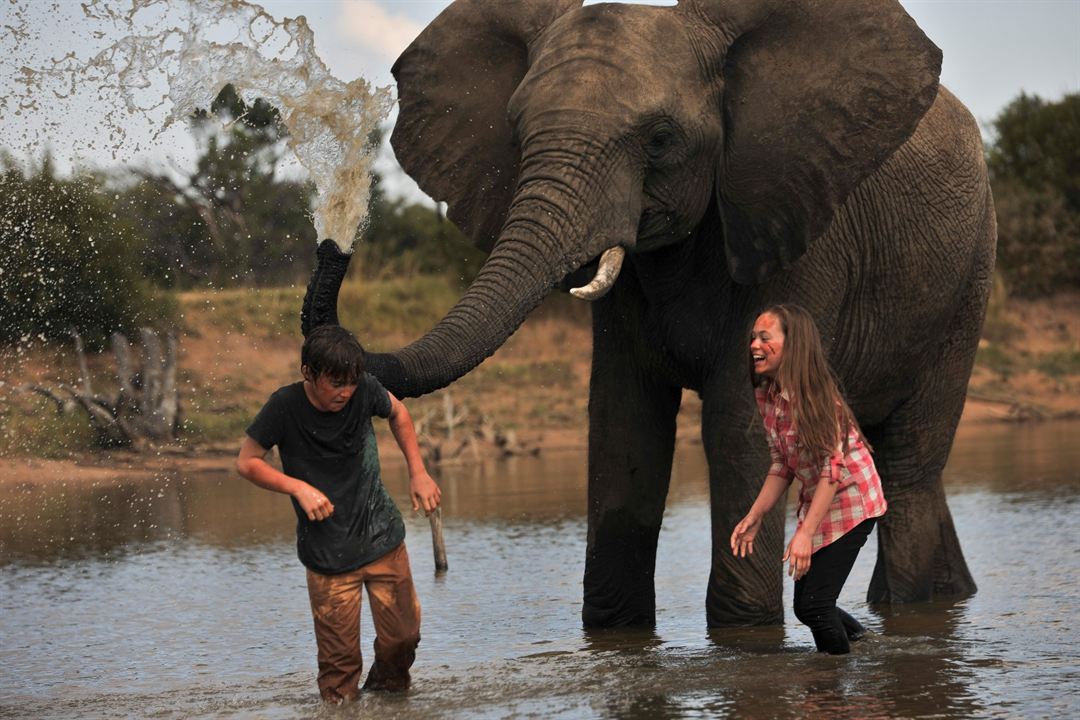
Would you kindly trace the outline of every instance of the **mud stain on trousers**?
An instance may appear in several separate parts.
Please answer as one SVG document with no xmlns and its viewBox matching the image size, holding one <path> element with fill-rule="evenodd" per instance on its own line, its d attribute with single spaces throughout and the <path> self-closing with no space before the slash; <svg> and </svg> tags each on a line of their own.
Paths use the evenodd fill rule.
<svg viewBox="0 0 1080 720">
<path fill-rule="evenodd" d="M 404 543 L 383 557 L 354 571 L 337 575 L 324 575 L 308 570 L 307 581 L 318 650 L 318 686 L 323 699 L 332 703 L 355 699 L 359 693 L 359 681 L 363 666 L 360 642 L 360 615 L 363 587 L 367 589 L 376 636 L 374 643 L 374 661 L 364 684 L 364 690 L 400 691 L 409 688 L 411 667 L 420 638 L 421 610 L 412 579 L 407 551 Z"/>
</svg>

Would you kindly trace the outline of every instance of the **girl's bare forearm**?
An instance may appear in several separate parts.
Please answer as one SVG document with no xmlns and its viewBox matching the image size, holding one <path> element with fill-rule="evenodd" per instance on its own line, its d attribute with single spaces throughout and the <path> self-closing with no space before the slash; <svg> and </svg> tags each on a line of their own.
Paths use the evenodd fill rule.
<svg viewBox="0 0 1080 720">
<path fill-rule="evenodd" d="M 758 517 L 762 517 L 768 513 L 785 493 L 790 483 L 787 479 L 777 475 L 769 474 L 766 479 L 748 514 Z"/>
</svg>

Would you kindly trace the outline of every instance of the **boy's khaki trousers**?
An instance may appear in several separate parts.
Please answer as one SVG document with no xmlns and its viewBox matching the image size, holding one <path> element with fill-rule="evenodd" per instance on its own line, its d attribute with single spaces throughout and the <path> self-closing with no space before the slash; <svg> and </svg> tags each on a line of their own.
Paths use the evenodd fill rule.
<svg viewBox="0 0 1080 720">
<path fill-rule="evenodd" d="M 407 551 L 403 544 L 377 560 L 354 571 L 337 575 L 323 575 L 307 569 L 307 581 L 318 650 L 318 684 L 323 700 L 332 703 L 355 699 L 359 692 L 358 685 L 363 663 L 360 645 L 360 614 L 363 586 L 367 587 L 376 636 L 374 643 L 375 659 L 364 685 L 365 690 L 404 690 L 409 688 L 411 667 L 420 638 L 419 631 L 421 615 L 418 599 L 413 585 Z"/>
</svg>

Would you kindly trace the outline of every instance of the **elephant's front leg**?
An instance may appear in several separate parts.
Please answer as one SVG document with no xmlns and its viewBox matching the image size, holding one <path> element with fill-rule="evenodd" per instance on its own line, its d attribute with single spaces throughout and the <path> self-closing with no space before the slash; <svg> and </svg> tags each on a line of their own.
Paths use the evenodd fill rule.
<svg viewBox="0 0 1080 720">
<path fill-rule="evenodd" d="M 784 544 L 784 499 L 764 518 L 754 545 L 753 555 L 743 558 L 734 557 L 730 547 L 730 537 L 734 527 L 750 508 L 762 485 L 769 466 L 766 440 L 761 429 L 761 423 L 742 364 L 737 364 L 721 375 L 735 379 L 706 389 L 703 407 L 703 441 L 709 465 L 712 531 L 712 563 L 706 599 L 707 625 L 711 627 L 775 624 L 783 622 L 782 591 L 782 556 Z M 731 391 L 733 387 L 745 388 L 744 392 Z"/>
<path fill-rule="evenodd" d="M 675 422 L 682 390 L 657 378 L 633 347 L 629 330 L 617 321 L 611 321 L 613 300 L 606 298 L 594 307 L 594 343 L 590 393 L 588 528 L 582 619 L 585 627 L 602 627 L 655 624 L 654 574 L 657 543 L 670 477 L 675 435 Z"/>
</svg>

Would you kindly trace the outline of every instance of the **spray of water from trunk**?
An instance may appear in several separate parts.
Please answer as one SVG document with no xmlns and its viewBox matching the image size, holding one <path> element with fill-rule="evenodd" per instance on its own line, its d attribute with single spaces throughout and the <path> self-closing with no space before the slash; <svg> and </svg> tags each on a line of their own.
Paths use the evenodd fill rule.
<svg viewBox="0 0 1080 720">
<path fill-rule="evenodd" d="M 37 19 L 24 12 L 14 12 L 6 24 L 2 47 L 8 57 L 23 57 L 23 48 L 45 33 L 51 35 L 52 54 L 5 71 L 20 90 L 0 108 L 26 118 L 42 112 L 45 104 L 73 102 L 88 86 L 96 89 L 95 116 L 86 120 L 102 128 L 114 151 L 123 146 L 130 127 L 144 117 L 156 129 L 155 140 L 174 122 L 187 119 L 198 108 L 208 108 L 225 85 L 232 84 L 246 101 L 261 97 L 279 110 L 289 133 L 287 142 L 319 191 L 313 210 L 317 238 L 333 238 L 347 251 L 366 213 L 374 151 L 368 139 L 393 106 L 390 88 L 373 88 L 362 77 L 347 83 L 335 78 L 315 51 L 314 35 L 304 18 L 278 20 L 257 5 L 235 0 L 87 0 L 77 28 L 38 27 Z M 57 58 L 56 47 L 92 47 L 84 55 L 74 50 Z"/>
</svg>

